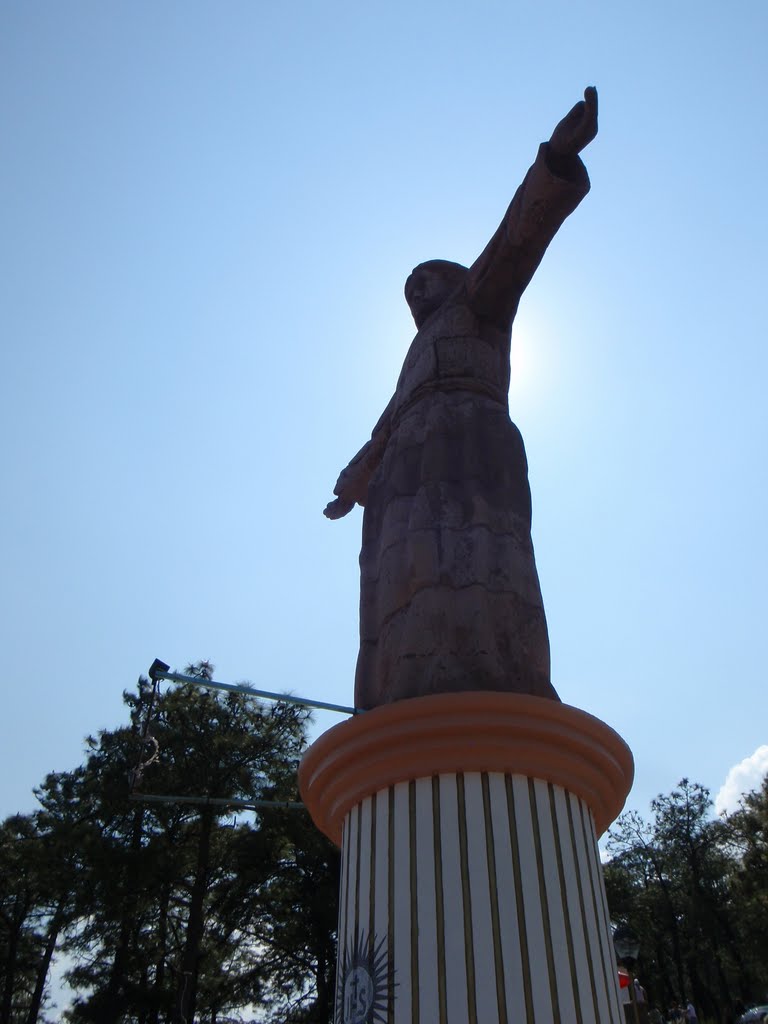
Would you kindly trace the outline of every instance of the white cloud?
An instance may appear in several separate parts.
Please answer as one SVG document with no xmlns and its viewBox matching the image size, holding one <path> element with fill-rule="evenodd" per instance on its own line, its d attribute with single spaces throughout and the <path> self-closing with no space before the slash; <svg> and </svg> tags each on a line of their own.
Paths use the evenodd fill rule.
<svg viewBox="0 0 768 1024">
<path fill-rule="evenodd" d="M 737 809 L 742 795 L 760 787 L 768 771 L 768 745 L 761 745 L 754 753 L 731 768 L 728 773 L 725 781 L 715 799 L 715 809 L 718 814 L 725 812 L 730 813 Z"/>
</svg>

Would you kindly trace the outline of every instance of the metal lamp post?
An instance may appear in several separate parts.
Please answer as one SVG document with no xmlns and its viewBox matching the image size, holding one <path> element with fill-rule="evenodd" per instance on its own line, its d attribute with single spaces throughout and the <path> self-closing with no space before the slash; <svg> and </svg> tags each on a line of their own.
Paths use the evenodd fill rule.
<svg viewBox="0 0 768 1024">
<path fill-rule="evenodd" d="M 613 933 L 613 943 L 618 963 L 626 968 L 630 979 L 630 1001 L 632 1005 L 635 1024 L 640 1024 L 640 1017 L 636 997 L 634 981 L 634 967 L 637 961 L 640 947 L 640 940 L 629 926 L 622 925 Z"/>
</svg>

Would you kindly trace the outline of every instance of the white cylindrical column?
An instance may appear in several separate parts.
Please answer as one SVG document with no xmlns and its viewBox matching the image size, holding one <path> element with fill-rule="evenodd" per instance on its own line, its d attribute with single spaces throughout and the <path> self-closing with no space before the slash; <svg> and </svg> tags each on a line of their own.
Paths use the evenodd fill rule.
<svg viewBox="0 0 768 1024">
<path fill-rule="evenodd" d="M 406 701 L 373 711 L 331 730 L 309 751 L 301 770 L 302 793 L 319 826 L 343 845 L 335 1024 L 544 1024 L 623 1024 L 596 832 L 606 826 L 623 803 L 631 776 L 631 756 L 618 736 L 591 716 L 551 701 L 515 695 L 467 693 Z"/>
</svg>

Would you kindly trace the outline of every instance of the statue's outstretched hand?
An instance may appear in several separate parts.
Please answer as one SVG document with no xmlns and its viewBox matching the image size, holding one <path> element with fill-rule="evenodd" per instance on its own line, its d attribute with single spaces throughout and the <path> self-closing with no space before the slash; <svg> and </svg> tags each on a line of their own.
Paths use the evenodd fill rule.
<svg viewBox="0 0 768 1024">
<path fill-rule="evenodd" d="M 324 510 L 324 515 L 328 518 L 333 520 L 338 519 L 348 514 L 356 503 L 365 505 L 368 483 L 372 471 L 371 456 L 379 454 L 381 446 L 376 447 L 372 440 L 367 442 L 355 456 L 346 468 L 340 473 L 333 491 L 337 498 L 329 503 Z"/>
<path fill-rule="evenodd" d="M 326 505 L 323 513 L 328 519 L 335 520 L 341 518 L 348 514 L 354 506 L 355 502 L 339 497 Z"/>
<path fill-rule="evenodd" d="M 570 111 L 558 124 L 552 134 L 549 144 L 554 152 L 562 156 L 575 156 L 595 138 L 598 130 L 598 107 L 597 90 L 593 87 L 586 87 L 584 94 L 584 99 L 576 103 Z"/>
</svg>

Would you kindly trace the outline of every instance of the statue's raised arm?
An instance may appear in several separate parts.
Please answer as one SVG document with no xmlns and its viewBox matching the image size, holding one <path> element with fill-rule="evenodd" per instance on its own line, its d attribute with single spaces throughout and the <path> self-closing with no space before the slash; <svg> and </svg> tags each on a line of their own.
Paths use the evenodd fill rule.
<svg viewBox="0 0 768 1024">
<path fill-rule="evenodd" d="M 483 252 L 470 269 L 467 285 L 470 301 L 478 312 L 506 326 L 514 318 L 521 295 L 532 277 L 552 239 L 561 225 L 586 195 L 590 186 L 586 170 L 578 155 L 597 135 L 597 90 L 588 86 L 583 97 L 556 126 L 549 141 L 541 145 L 536 159 L 516 193 L 501 224 Z"/>
</svg>

